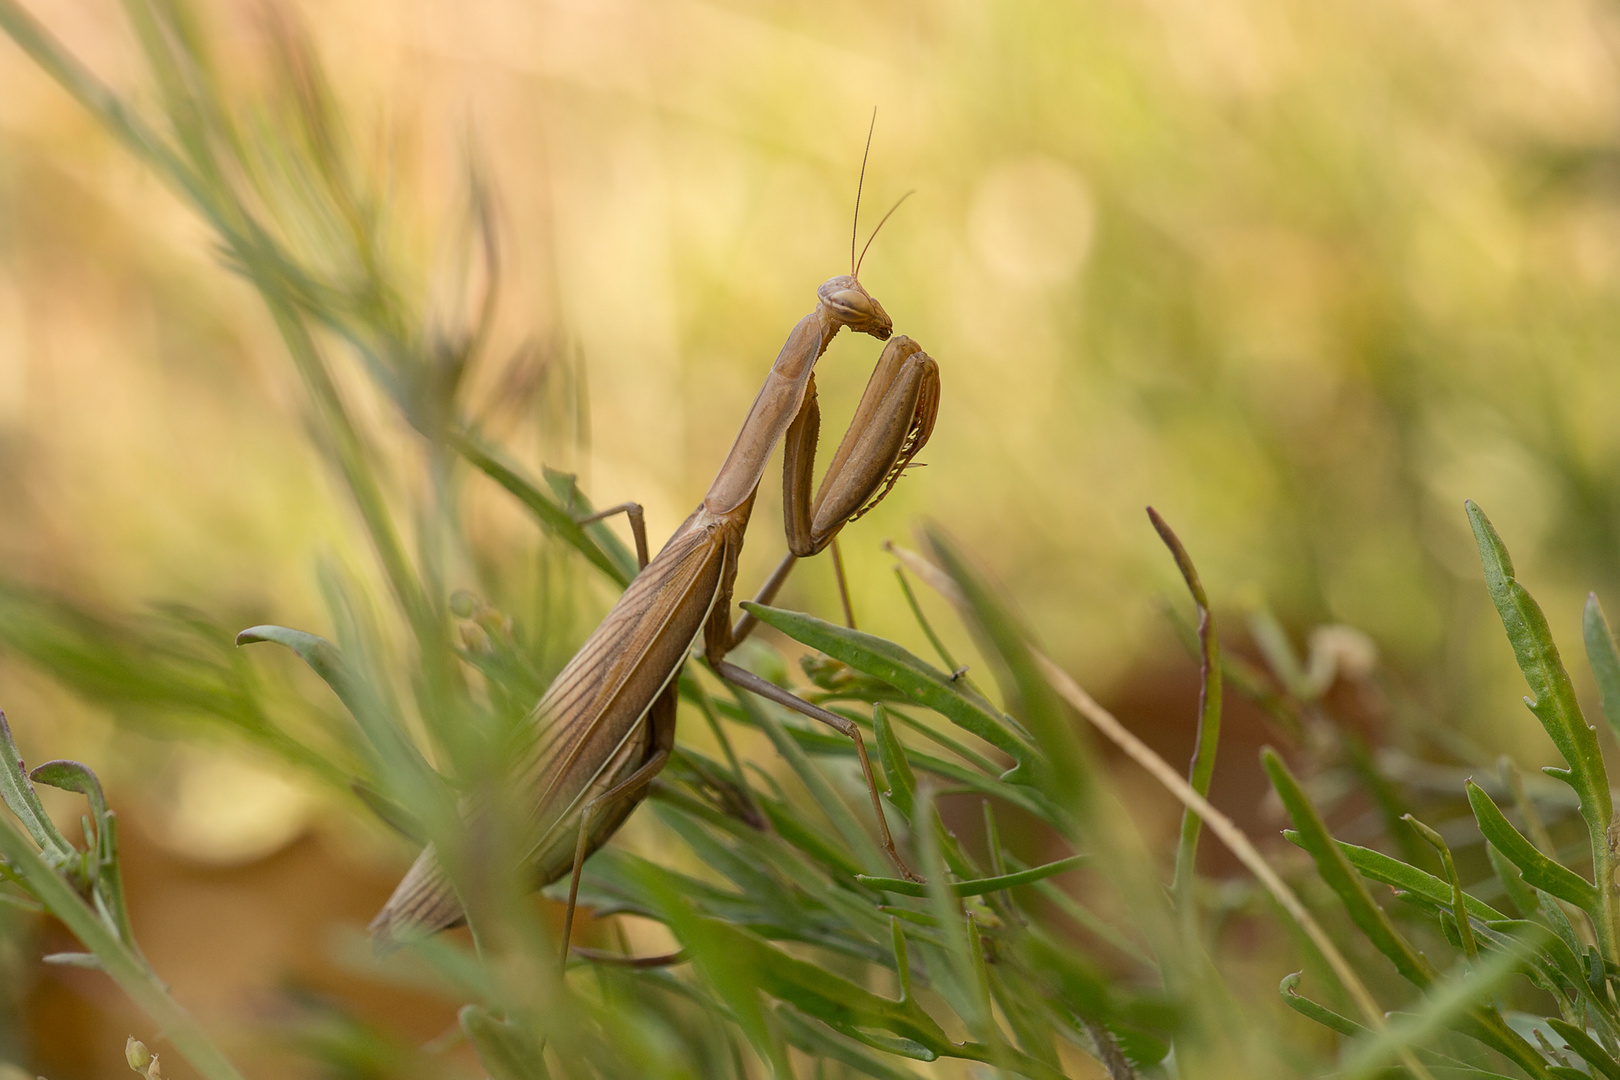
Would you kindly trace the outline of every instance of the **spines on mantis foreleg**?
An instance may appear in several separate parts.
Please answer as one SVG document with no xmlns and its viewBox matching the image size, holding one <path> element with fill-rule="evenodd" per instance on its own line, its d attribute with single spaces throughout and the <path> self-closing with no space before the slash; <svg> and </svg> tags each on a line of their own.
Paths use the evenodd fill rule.
<svg viewBox="0 0 1620 1080">
<path fill-rule="evenodd" d="M 812 505 L 809 494 L 820 408 L 809 394 L 789 434 L 784 453 L 784 507 L 789 548 L 795 556 L 806 557 L 822 550 L 844 525 L 865 513 L 882 500 L 931 434 L 939 405 L 940 387 L 937 364 L 914 341 L 902 335 L 894 337 L 884 349 L 846 433 L 831 460 Z"/>
</svg>

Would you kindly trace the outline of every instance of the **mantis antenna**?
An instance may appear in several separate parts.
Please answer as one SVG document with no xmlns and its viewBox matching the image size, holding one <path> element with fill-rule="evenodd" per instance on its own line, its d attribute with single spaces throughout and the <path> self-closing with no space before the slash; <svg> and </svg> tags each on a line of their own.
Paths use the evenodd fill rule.
<svg viewBox="0 0 1620 1080">
<path fill-rule="evenodd" d="M 860 265 L 864 260 L 864 256 L 878 233 L 886 222 L 905 200 L 915 193 L 914 189 L 903 194 L 884 216 L 869 238 L 866 245 L 862 249 L 860 257 L 856 262 L 852 275 L 858 279 L 858 273 Z"/>
<path fill-rule="evenodd" d="M 851 277 L 858 279 L 859 268 L 864 261 L 864 257 L 881 228 L 905 200 L 915 193 L 914 189 L 903 194 L 884 216 L 874 230 L 857 258 L 856 253 L 856 245 L 858 241 L 858 230 L 859 212 L 864 182 L 864 173 L 868 162 L 877 111 L 874 107 L 858 180 L 856 200 L 852 224 L 851 247 Z"/>
<path fill-rule="evenodd" d="M 876 106 L 874 106 L 860 172 L 858 182 L 851 239 L 851 276 L 856 276 L 857 259 L 855 249 L 857 244 L 859 211 L 864 180 L 864 172 L 868 161 L 872 136 L 875 129 Z"/>
</svg>

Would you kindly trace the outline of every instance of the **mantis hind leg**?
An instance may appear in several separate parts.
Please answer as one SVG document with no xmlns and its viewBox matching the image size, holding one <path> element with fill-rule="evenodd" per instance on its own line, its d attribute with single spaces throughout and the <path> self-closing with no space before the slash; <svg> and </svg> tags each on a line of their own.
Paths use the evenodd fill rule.
<svg viewBox="0 0 1620 1080">
<path fill-rule="evenodd" d="M 561 965 L 566 969 L 583 863 L 595 846 L 591 843 L 592 827 L 598 814 L 617 803 L 629 801 L 632 806 L 622 808 L 625 816 L 669 761 L 674 744 L 680 673 L 678 669 L 648 711 L 646 722 L 649 726 L 650 738 L 647 755 L 642 764 L 628 777 L 605 792 L 589 800 L 582 808 L 561 937 Z"/>
</svg>

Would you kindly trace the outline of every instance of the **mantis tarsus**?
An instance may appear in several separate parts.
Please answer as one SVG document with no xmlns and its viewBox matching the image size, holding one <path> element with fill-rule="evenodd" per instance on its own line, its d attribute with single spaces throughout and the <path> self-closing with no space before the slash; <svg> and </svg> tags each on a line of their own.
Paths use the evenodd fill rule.
<svg viewBox="0 0 1620 1080">
<path fill-rule="evenodd" d="M 892 334 L 891 318 L 859 282 L 853 243 L 851 273 L 829 279 L 818 289 L 816 306 L 791 332 L 703 501 L 649 563 L 639 506 L 624 504 L 593 518 L 625 510 L 636 533 L 642 570 L 540 699 L 513 769 L 521 792 L 533 791 L 529 856 L 538 888 L 572 872 L 563 938 L 565 959 L 582 864 L 626 819 L 668 760 L 674 745 L 678 677 L 690 649 L 701 635 L 705 660 L 719 677 L 821 722 L 852 738 L 875 812 L 883 848 L 905 877 L 914 878 L 890 836 L 859 727 L 725 660 L 755 626 L 750 615 L 730 623 L 732 591 L 745 530 L 768 458 L 779 441 L 784 441 L 784 517 L 789 553 L 759 590 L 757 601 L 769 604 L 798 559 L 816 554 L 831 544 L 843 526 L 871 509 L 887 494 L 932 432 L 939 399 L 938 366 L 913 340 Z M 812 369 L 843 326 L 887 342 L 848 430 L 812 499 L 811 489 L 820 418 Z M 442 929 L 463 919 L 462 904 L 431 846 L 424 850 L 371 926 L 380 944 Z"/>
</svg>

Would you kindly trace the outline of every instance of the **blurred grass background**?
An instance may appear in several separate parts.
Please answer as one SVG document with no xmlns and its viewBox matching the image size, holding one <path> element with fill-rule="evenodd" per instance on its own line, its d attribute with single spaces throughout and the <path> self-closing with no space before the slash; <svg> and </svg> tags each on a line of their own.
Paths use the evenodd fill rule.
<svg viewBox="0 0 1620 1080">
<path fill-rule="evenodd" d="M 936 518 L 1001 579 L 1055 657 L 1143 724 L 1190 724 L 1191 668 L 1160 612 L 1175 579 L 1140 510 L 1158 506 L 1192 549 L 1219 608 L 1241 615 L 1263 599 L 1296 636 L 1339 622 L 1371 634 L 1397 705 L 1380 738 L 1411 746 L 1453 735 L 1539 765 L 1553 750 L 1519 712 L 1517 682 L 1478 576 L 1460 500 L 1485 503 L 1564 641 L 1575 641 L 1581 594 L 1620 586 L 1620 371 L 1612 357 L 1620 271 L 1620 88 L 1615 9 L 1589 0 L 1366 3 L 1336 8 L 1284 0 L 975 4 L 417 3 L 302 6 L 363 153 L 391 176 L 399 260 L 426 278 L 451 229 L 470 145 L 499 195 L 502 301 L 477 399 L 530 461 L 575 470 L 597 501 L 642 500 L 656 542 L 676 525 L 708 484 L 768 363 L 824 278 L 845 270 L 854 182 L 869 110 L 878 107 L 864 221 L 917 188 L 874 245 L 861 277 L 897 323 L 940 360 L 945 397 L 926 463 L 843 541 L 862 627 L 905 641 L 918 637 L 892 593 L 883 537 L 904 538 L 916 516 Z M 315 560 L 357 561 L 348 507 L 307 445 L 296 385 L 257 297 L 219 267 L 196 218 L 11 45 L 0 46 L 0 570 L 7 590 L 64 593 L 113 618 L 178 601 L 228 632 L 262 621 L 323 627 Z M 388 887 L 398 854 L 374 838 L 325 827 L 319 798 L 234 744 L 159 751 L 99 707 L 0 653 L 0 691 L 27 753 L 88 759 L 114 784 L 152 855 L 130 854 L 131 885 L 148 949 L 184 998 L 240 1011 L 290 972 L 340 986 L 321 958 L 332 920 L 364 921 Z M 611 598 L 546 561 L 521 518 L 490 503 L 479 522 L 480 553 L 521 591 L 552 598 L 559 662 Z M 118 5 L 74 0 L 31 8 L 115 86 L 141 85 Z M 0 1046 L 69 1013 L 90 1024 L 89 984 L 69 972 L 0 1000 Z M 216 1 L 204 9 L 232 79 L 251 84 L 261 57 L 262 8 Z M 827 429 L 835 434 L 866 380 L 872 350 L 841 338 L 819 369 Z M 747 589 L 779 556 L 777 494 L 765 485 L 738 583 Z M 829 616 L 838 609 L 829 567 L 804 568 L 784 603 Z M 255 940 L 219 914 L 227 896 L 274 896 Z M 320 916 L 290 917 L 307 893 L 323 894 Z M 84 1057 L 51 1075 L 91 1075 L 103 1059 Z M 1243 747 L 1221 769 L 1254 770 Z"/>
</svg>

